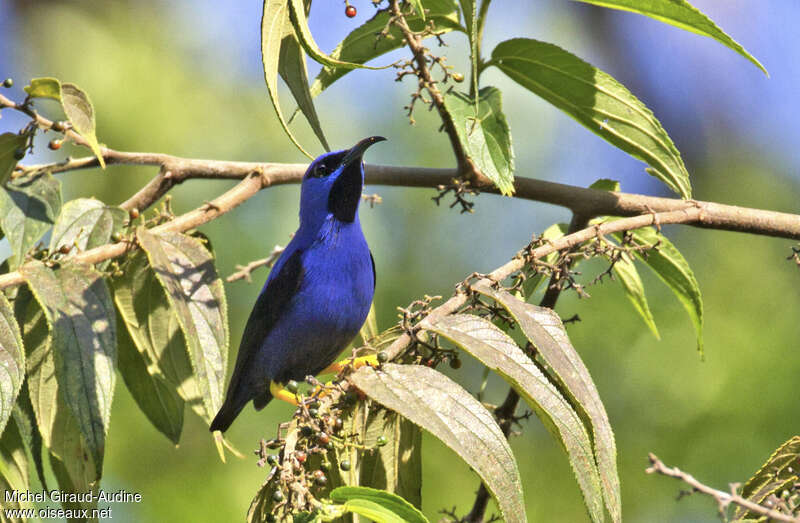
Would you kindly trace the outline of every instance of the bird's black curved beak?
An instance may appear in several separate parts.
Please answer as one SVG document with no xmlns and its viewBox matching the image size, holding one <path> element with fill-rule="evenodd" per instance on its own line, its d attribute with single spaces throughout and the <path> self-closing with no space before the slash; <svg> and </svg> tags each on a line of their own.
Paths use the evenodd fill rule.
<svg viewBox="0 0 800 523">
<path fill-rule="evenodd" d="M 364 153 L 368 148 L 376 143 L 387 140 L 386 138 L 379 136 L 373 136 L 364 139 L 355 144 L 347 153 L 342 163 L 344 165 L 349 165 L 355 162 L 360 161 Z"/>
<path fill-rule="evenodd" d="M 341 173 L 334 182 L 329 193 L 328 208 L 338 220 L 345 222 L 352 222 L 355 218 L 361 197 L 363 181 L 362 157 L 365 151 L 374 144 L 387 139 L 379 136 L 373 136 L 360 141 L 348 150 L 341 162 Z"/>
</svg>

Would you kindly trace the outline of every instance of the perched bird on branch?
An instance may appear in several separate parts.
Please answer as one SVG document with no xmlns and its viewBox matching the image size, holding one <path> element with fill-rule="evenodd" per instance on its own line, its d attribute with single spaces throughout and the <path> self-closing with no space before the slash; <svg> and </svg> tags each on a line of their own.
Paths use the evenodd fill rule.
<svg viewBox="0 0 800 523">
<path fill-rule="evenodd" d="M 350 149 L 323 154 L 311 163 L 302 181 L 298 230 L 274 266 L 247 322 L 224 403 L 210 426 L 211 431 L 226 431 L 248 401 L 252 400 L 255 408 L 260 411 L 274 396 L 291 401 L 293 397 L 280 384 L 318 374 L 329 366 L 358 333 L 368 314 L 374 294 L 376 279 L 375 266 L 358 218 L 358 211 L 364 180 L 362 156 L 368 147 L 386 138 L 374 136 L 360 141 Z"/>
</svg>

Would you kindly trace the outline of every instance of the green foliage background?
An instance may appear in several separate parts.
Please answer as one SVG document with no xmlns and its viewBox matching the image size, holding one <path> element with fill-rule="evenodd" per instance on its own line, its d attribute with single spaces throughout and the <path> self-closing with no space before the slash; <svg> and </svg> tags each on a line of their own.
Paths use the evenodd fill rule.
<svg viewBox="0 0 800 523">
<path fill-rule="evenodd" d="M 789 254 L 788 241 L 685 228 L 667 232 L 691 263 L 703 291 L 706 306 L 705 361 L 698 359 L 692 329 L 680 304 L 649 274 L 643 274 L 662 340 L 656 341 L 636 316 L 615 283 L 590 288 L 590 301 L 565 294 L 557 309 L 564 318 L 578 313 L 583 321 L 569 326 L 570 337 L 591 371 L 616 432 L 624 512 L 629 521 L 717 520 L 711 500 L 693 496 L 676 504 L 677 482 L 644 474 L 648 450 L 718 488 L 749 478 L 775 447 L 797 433 L 800 405 L 796 400 L 800 370 L 797 312 L 800 308 L 797 267 L 783 259 Z M 211 55 L 198 54 L 198 43 L 207 37 L 197 31 L 190 12 L 153 2 L 80 4 L 36 1 L 37 7 L 18 8 L 11 45 L 18 90 L 27 78 L 48 75 L 75 82 L 91 94 L 98 117 L 98 138 L 112 147 L 206 158 L 269 161 L 303 161 L 280 129 L 259 76 L 244 76 L 225 63 L 235 51 L 222 46 Z M 385 199 L 376 209 L 362 208 L 362 220 L 378 266 L 377 314 L 382 328 L 394 321 L 395 309 L 426 293 L 450 295 L 453 284 L 472 271 L 487 271 L 504 262 L 535 233 L 568 216 L 564 210 L 487 195 L 477 198 L 476 215 L 462 216 L 431 204 L 431 191 L 367 187 Z M 260 414 L 248 408 L 227 435 L 249 458 L 220 464 L 204 424 L 188 414 L 180 446 L 175 448 L 139 413 L 125 387 L 118 383 L 107 446 L 104 488 L 141 492 L 142 504 L 114 506 L 114 517 L 124 521 L 161 520 L 224 521 L 241 519 L 264 474 L 250 453 L 260 436 L 272 437 L 277 422 L 289 418 L 289 406 L 274 404 Z M 355 72 L 318 99 L 318 110 L 334 147 L 346 147 L 362 136 L 381 133 L 391 139 L 390 145 L 370 152 L 370 162 L 446 167 L 452 161 L 447 141 L 433 116 L 418 110 L 416 128 L 409 127 L 401 111 L 411 86 L 391 83 L 391 73 Z M 688 161 L 696 198 L 796 212 L 800 186 L 786 174 L 782 159 L 750 145 L 717 138 L 712 148 Z M 203 228 L 213 241 L 221 274 L 230 274 L 238 263 L 261 257 L 275 244 L 284 244 L 296 225 L 298 187 L 276 187 L 263 192 L 233 212 Z M 511 440 L 524 483 L 530 520 L 583 521 L 587 516 L 563 452 L 535 418 L 523 423 L 523 436 Z M 552 167 L 551 159 L 581 144 L 564 146 L 553 135 L 563 117 L 517 88 L 508 88 L 504 102 L 518 152 L 516 174 L 579 182 Z M 423 445 L 423 510 L 433 520 L 441 508 L 469 507 L 479 482 L 445 446 L 426 436 Z M 92 196 L 118 204 L 154 174 L 152 169 L 116 166 L 107 170 L 63 174 L 65 197 Z M 261 284 L 227 284 L 233 348 Z M 176 212 L 188 210 L 228 188 L 231 182 L 194 181 L 172 191 Z M 371 81 L 376 96 L 362 107 L 347 91 L 355 81 Z M 555 32 L 564 27 L 578 42 L 586 38 L 569 11 L 553 19 Z M 480 381 L 479 366 L 466 358 L 458 379 L 475 389 Z M 257 20 L 240 18 L 228 31 L 258 34 Z M 489 401 L 501 401 L 505 388 L 497 379 L 490 381 Z M 320 44 L 328 50 L 344 33 L 320 36 Z M 594 178 L 619 176 L 598 162 Z M 312 132 L 300 125 L 298 133 L 304 144 L 314 144 Z M 742 79 L 755 79 L 757 71 L 742 61 Z M 503 87 L 510 84 L 494 71 L 487 82 Z M 457 55 L 464 37 L 447 37 Z M 682 129 L 668 129 L 680 146 Z M 253 65 L 259 67 L 258 48 L 251 49 Z M 730 136 L 725 128 L 711 129 L 719 137 Z M 57 104 L 44 102 L 41 108 L 57 112 Z M 455 62 L 458 70 L 468 72 L 468 64 Z M 67 146 L 68 154 L 86 154 Z"/>
</svg>

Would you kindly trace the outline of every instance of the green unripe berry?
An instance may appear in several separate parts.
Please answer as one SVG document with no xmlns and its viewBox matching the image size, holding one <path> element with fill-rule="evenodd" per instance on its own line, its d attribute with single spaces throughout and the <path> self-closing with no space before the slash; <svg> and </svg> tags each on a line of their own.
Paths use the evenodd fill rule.
<svg viewBox="0 0 800 523">
<path fill-rule="evenodd" d="M 318 417 L 319 413 L 318 409 L 314 408 L 310 408 L 309 411 L 309 415 L 313 418 L 314 418 Z"/>
<path fill-rule="evenodd" d="M 284 496 L 282 492 L 279 490 L 277 490 L 273 492 L 272 499 L 277 503 L 278 503 L 284 500 Z"/>
<path fill-rule="evenodd" d="M 286 390 L 287 390 L 293 394 L 296 394 L 298 390 L 298 385 L 297 381 L 293 380 L 290 380 L 286 385 Z"/>
<path fill-rule="evenodd" d="M 387 353 L 383 351 L 379 352 L 378 351 L 377 358 L 378 362 L 381 363 L 386 363 L 389 359 L 389 357 Z"/>
<path fill-rule="evenodd" d="M 382 435 L 378 437 L 376 441 L 376 445 L 379 447 L 381 447 L 385 446 L 388 442 L 387 438 L 384 436 Z"/>
<path fill-rule="evenodd" d="M 344 471 L 349 471 L 351 467 L 351 464 L 349 460 L 342 460 L 339 465 L 341 470 Z"/>
<path fill-rule="evenodd" d="M 267 458 L 267 463 L 271 466 L 273 466 L 277 465 L 278 461 L 278 460 L 277 456 L 273 455 L 268 455 Z"/>
<path fill-rule="evenodd" d="M 14 153 L 14 157 L 16 160 L 20 160 L 24 158 L 25 154 L 25 149 L 21 147 L 15 149 Z"/>
<path fill-rule="evenodd" d="M 464 75 L 460 73 L 453 73 L 451 76 L 455 82 L 460 83 L 464 81 Z"/>
<path fill-rule="evenodd" d="M 461 368 L 462 364 L 461 360 L 457 357 L 455 358 L 450 359 L 449 364 L 451 368 L 456 369 L 456 370 Z"/>
<path fill-rule="evenodd" d="M 3 82 L 3 87 L 7 88 L 11 88 L 12 87 L 14 83 L 12 78 L 6 78 Z"/>
</svg>

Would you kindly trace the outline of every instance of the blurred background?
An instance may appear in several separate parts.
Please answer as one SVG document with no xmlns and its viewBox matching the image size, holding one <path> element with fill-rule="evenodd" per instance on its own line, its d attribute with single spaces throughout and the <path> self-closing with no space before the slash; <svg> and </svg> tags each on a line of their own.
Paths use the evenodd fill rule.
<svg viewBox="0 0 800 523">
<path fill-rule="evenodd" d="M 718 521 L 715 503 L 701 496 L 675 499 L 682 486 L 670 479 L 645 475 L 648 451 L 725 491 L 729 482 L 747 480 L 777 446 L 800 431 L 798 324 L 800 270 L 789 260 L 791 241 L 688 228 L 666 230 L 691 263 L 702 288 L 706 305 L 705 362 L 697 355 L 692 327 L 679 302 L 645 269 L 641 269 L 662 339 L 654 339 L 613 282 L 590 288 L 590 300 L 563 295 L 557 309 L 564 318 L 578 313 L 582 321 L 569 327 L 569 334 L 595 379 L 616 432 L 624 514 L 628 521 Z M 268 100 L 259 58 L 260 1 L 171 0 L 59 1 L 0 0 L 0 78 L 13 77 L 16 85 L 3 93 L 21 101 L 23 86 L 34 76 L 54 76 L 77 84 L 89 93 L 96 108 L 99 141 L 125 151 L 156 151 L 189 157 L 274 162 L 305 161 L 280 129 Z M 521 2 L 494 0 L 487 23 L 484 50 L 511 36 L 527 36 L 556 43 L 612 74 L 652 108 L 682 152 L 698 199 L 800 213 L 800 107 L 796 95 L 800 79 L 800 48 L 794 22 L 800 18 L 800 4 L 792 0 L 693 1 L 768 68 L 769 79 L 746 60 L 716 42 L 643 17 L 560 0 Z M 425 294 L 450 296 L 454 284 L 473 271 L 487 272 L 501 264 L 551 223 L 570 220 L 566 210 L 549 205 L 481 195 L 471 216 L 433 204 L 433 190 L 366 187 L 384 198 L 376 208 L 362 207 L 361 216 L 378 268 L 377 308 L 382 329 L 396 322 L 396 309 Z M 113 506 L 117 521 L 241 521 L 265 474 L 249 451 L 291 413 L 289 406 L 274 404 L 260 414 L 247 407 L 227 436 L 248 458 L 220 464 L 205 425 L 189 414 L 177 449 L 149 424 L 119 379 L 107 447 L 104 488 L 141 492 L 142 503 Z M 619 179 L 625 191 L 669 195 L 638 163 L 493 70 L 488 70 L 482 82 L 501 87 L 514 142 L 518 175 L 586 186 L 598 178 Z M 367 162 L 449 168 L 454 160 L 434 114 L 418 109 L 411 127 L 403 113 L 413 82 L 394 83 L 392 70 L 352 72 L 316 99 L 323 126 L 334 147 L 345 148 L 364 136 L 380 134 L 391 140 L 369 151 Z M 298 186 L 268 189 L 202 230 L 212 238 L 223 277 L 286 241 L 297 225 Z M 568 461 L 535 417 L 511 443 L 520 464 L 530 521 L 582 521 L 587 519 Z M 423 510 L 433 520 L 455 505 L 461 515 L 470 509 L 478 478 L 441 444 L 428 436 L 424 441 Z M 153 168 L 116 167 L 63 174 L 64 197 L 93 196 L 109 203 L 120 203 L 156 173 Z M 370 0 L 351 0 L 359 15 L 346 19 L 342 0 L 315 1 L 310 24 L 320 46 L 327 51 L 373 14 Z M 226 285 L 232 336 L 231 363 L 246 319 L 267 272 L 262 270 L 251 285 L 242 281 Z M 232 182 L 190 181 L 172 192 L 175 211 L 184 212 L 230 188 Z M 464 34 L 449 34 L 441 51 L 458 71 L 468 72 Z M 466 359 L 460 371 L 445 371 L 474 391 L 480 381 L 480 366 Z M 51 154 L 42 141 L 32 162 L 88 153 L 71 147 Z M 322 151 L 303 121 L 295 128 L 302 142 L 317 154 Z M 17 130 L 24 120 L 4 110 L 0 131 Z M 506 387 L 492 379 L 488 401 L 501 401 Z M 404 50 L 376 60 L 383 65 L 408 54 Z M 38 107 L 46 114 L 58 114 L 57 106 L 44 101 Z M 286 112 L 293 110 L 288 91 L 283 92 Z M 585 265 L 586 278 L 602 267 Z"/>
</svg>

